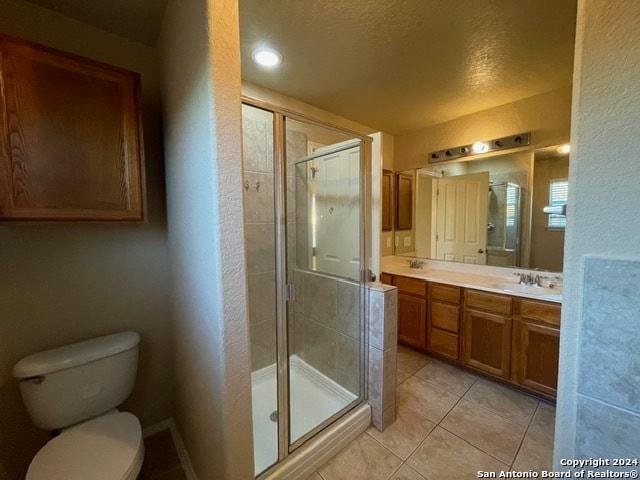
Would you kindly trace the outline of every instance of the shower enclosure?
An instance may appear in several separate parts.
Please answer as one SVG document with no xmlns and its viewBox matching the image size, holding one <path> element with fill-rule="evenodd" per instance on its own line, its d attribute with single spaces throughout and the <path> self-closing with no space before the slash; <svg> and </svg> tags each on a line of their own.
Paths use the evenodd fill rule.
<svg viewBox="0 0 640 480">
<path fill-rule="evenodd" d="M 363 139 L 280 111 L 267 105 L 244 103 L 243 108 L 243 154 L 245 243 L 247 261 L 251 351 L 254 440 L 256 476 L 282 460 L 306 441 L 361 402 L 364 398 L 365 318 L 363 277 L 364 263 L 364 156 Z"/>
<path fill-rule="evenodd" d="M 489 189 L 488 210 L 487 259 L 489 265 L 502 266 L 520 266 L 521 256 L 520 248 L 521 204 L 521 187 L 511 182 L 497 182 L 491 181 Z"/>
</svg>

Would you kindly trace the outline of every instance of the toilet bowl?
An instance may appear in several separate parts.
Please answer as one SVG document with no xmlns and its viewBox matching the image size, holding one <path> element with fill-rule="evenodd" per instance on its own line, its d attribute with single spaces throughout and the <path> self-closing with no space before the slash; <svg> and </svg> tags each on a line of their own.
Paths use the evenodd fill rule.
<svg viewBox="0 0 640 480">
<path fill-rule="evenodd" d="M 48 442 L 31 461 L 25 480 L 134 480 L 140 471 L 145 453 L 140 424 L 137 418 L 132 413 L 116 412 L 107 414 L 66 429 L 59 435 Z"/>
<path fill-rule="evenodd" d="M 35 425 L 46 430 L 61 429 L 61 433 L 50 440 L 34 457 L 28 469 L 26 480 L 135 480 L 141 469 L 145 453 L 140 423 L 133 414 L 114 409 L 129 396 L 133 388 L 137 366 L 139 337 L 136 332 L 124 332 L 84 341 L 31 355 L 14 365 L 13 374 L 18 379 L 25 406 Z"/>
</svg>

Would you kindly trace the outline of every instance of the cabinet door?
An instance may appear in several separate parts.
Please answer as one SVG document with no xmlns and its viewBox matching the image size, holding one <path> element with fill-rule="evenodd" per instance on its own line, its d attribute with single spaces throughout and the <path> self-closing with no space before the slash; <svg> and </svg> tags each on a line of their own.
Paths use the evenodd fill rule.
<svg viewBox="0 0 640 480">
<path fill-rule="evenodd" d="M 400 293 L 398 295 L 398 338 L 399 342 L 424 351 L 425 345 L 426 313 L 426 299 Z"/>
<path fill-rule="evenodd" d="M 0 132 L 0 218 L 14 220 L 138 220 L 143 218 L 143 163 L 138 74 L 27 42 L 0 35 Z"/>
<path fill-rule="evenodd" d="M 392 230 L 393 224 L 393 204 L 392 179 L 393 173 L 388 170 L 383 170 L 382 179 L 382 212 L 381 227 L 382 231 L 388 231 Z"/>
<path fill-rule="evenodd" d="M 462 328 L 462 363 L 469 366 L 503 378 L 508 379 L 510 372 L 511 338 L 511 317 L 483 312 L 471 309 L 465 309 Z"/>
<path fill-rule="evenodd" d="M 516 342 L 514 342 L 514 359 L 517 364 L 517 381 L 522 385 L 551 396 L 556 396 L 558 371 L 559 351 L 559 329 L 550 326 L 542 325 L 522 319 L 515 322 L 515 330 Z"/>
</svg>

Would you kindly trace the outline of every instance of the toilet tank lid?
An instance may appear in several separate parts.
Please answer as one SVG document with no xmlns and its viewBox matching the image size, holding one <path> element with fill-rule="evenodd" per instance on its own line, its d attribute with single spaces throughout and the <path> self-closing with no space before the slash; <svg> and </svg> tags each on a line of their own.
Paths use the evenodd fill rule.
<svg viewBox="0 0 640 480">
<path fill-rule="evenodd" d="M 13 368 L 13 376 L 19 379 L 42 375 L 56 371 L 63 370 L 117 354 L 135 347 L 139 344 L 140 338 L 136 332 L 129 331 L 104 336 L 87 340 L 32 354 L 20 360 Z"/>
</svg>

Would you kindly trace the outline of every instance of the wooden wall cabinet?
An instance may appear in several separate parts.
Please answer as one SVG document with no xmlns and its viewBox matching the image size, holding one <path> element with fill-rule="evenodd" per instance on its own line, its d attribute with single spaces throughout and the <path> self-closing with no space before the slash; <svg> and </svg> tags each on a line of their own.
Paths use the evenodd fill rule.
<svg viewBox="0 0 640 480">
<path fill-rule="evenodd" d="M 430 352 L 439 355 L 458 361 L 459 355 L 460 311 L 461 289 L 455 286 L 433 283 L 429 283 L 428 292 L 427 337 L 426 349 Z"/>
<path fill-rule="evenodd" d="M 397 230 L 408 230 L 412 229 L 413 209 L 413 177 L 402 173 L 396 175 L 396 213 L 395 217 Z"/>
<path fill-rule="evenodd" d="M 144 212 L 144 191 L 143 150 L 140 99 L 140 80 L 138 74 L 32 43 L 0 35 L 0 203 L 0 220 L 142 220 Z"/>
<path fill-rule="evenodd" d="M 462 363 L 493 375 L 506 379 L 510 378 L 512 327 L 512 298 L 507 296 L 471 290 L 465 290 L 465 298 L 462 331 Z"/>
<path fill-rule="evenodd" d="M 392 180 L 393 176 L 392 172 L 388 170 L 383 170 L 382 175 L 382 198 L 381 202 L 382 206 L 382 210 L 381 227 L 382 231 L 389 231 L 393 229 L 393 212 L 394 208 L 393 195 L 393 184 Z"/>
<path fill-rule="evenodd" d="M 527 299 L 521 299 L 518 311 L 514 317 L 513 370 L 514 380 L 521 385 L 550 396 L 556 396 L 558 372 L 560 323 L 561 306 Z"/>
</svg>

